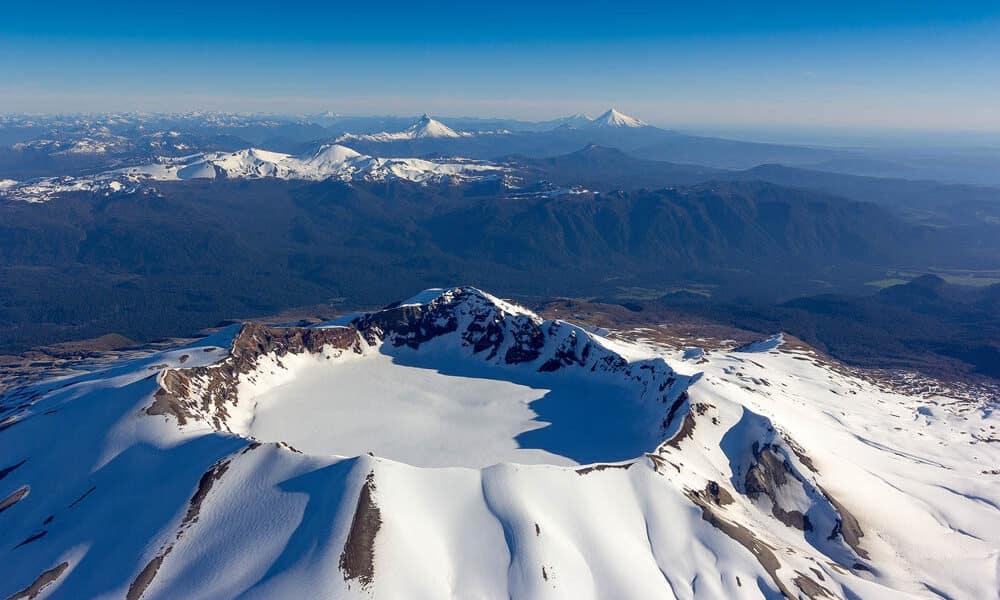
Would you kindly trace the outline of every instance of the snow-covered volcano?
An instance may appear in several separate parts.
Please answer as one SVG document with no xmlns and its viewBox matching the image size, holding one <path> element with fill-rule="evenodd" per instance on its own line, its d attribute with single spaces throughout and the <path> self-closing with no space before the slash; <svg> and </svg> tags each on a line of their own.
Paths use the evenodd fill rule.
<svg viewBox="0 0 1000 600">
<path fill-rule="evenodd" d="M 695 352 L 606 338 L 562 321 L 549 321 L 473 288 L 428 291 L 382 310 L 315 327 L 236 326 L 187 346 L 10 392 L 0 404 L 0 594 L 14 598 L 542 598 L 813 598 L 996 597 L 1000 540 L 996 420 L 990 407 L 898 395 L 801 350 L 784 350 L 780 337 L 727 352 Z"/>
<path fill-rule="evenodd" d="M 645 122 L 638 119 L 622 113 L 612 108 L 601 115 L 589 122 L 588 127 L 599 128 L 639 128 L 648 126 Z"/>
<path fill-rule="evenodd" d="M 331 179 L 346 181 L 409 181 L 419 183 L 452 183 L 503 176 L 505 168 L 495 164 L 458 158 L 437 160 L 427 160 L 415 158 L 382 158 L 366 155 L 340 144 L 325 144 L 314 150 L 298 156 L 252 148 L 231 152 L 208 152 L 178 158 L 162 157 L 155 162 L 122 168 L 88 176 L 47 178 L 18 182 L 10 180 L 0 180 L 0 194 L 10 199 L 37 202 L 45 201 L 57 194 L 75 191 L 106 192 L 110 193 L 134 189 L 145 182 L 209 179 L 258 179 L 267 178 L 320 181 Z"/>
<path fill-rule="evenodd" d="M 459 132 L 452 129 L 443 123 L 425 114 L 406 129 L 398 132 L 382 132 L 371 134 L 345 134 L 337 139 L 337 143 L 348 143 L 352 141 L 387 142 L 433 138 L 451 138 L 470 137 L 475 134 L 468 132 Z"/>
</svg>

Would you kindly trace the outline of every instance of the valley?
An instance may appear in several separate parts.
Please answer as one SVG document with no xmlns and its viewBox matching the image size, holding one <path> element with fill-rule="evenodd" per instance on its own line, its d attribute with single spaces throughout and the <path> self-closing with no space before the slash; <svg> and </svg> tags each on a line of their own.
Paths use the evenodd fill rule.
<svg viewBox="0 0 1000 600">
<path fill-rule="evenodd" d="M 0 600 L 1000 600 L 1000 110 L 1000 3 L 641 2 L 276 3 L 97 1 L 84 3 L 7 3 L 0 19 Z"/>
</svg>

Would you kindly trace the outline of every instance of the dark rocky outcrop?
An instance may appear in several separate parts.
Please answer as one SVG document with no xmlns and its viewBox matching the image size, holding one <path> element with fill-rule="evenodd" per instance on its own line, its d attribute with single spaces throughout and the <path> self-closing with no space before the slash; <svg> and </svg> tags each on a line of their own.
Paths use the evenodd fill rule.
<svg viewBox="0 0 1000 600">
<path fill-rule="evenodd" d="M 374 472 L 369 472 L 361 489 L 349 532 L 344 548 L 339 560 L 339 567 L 346 582 L 357 580 L 363 588 L 369 588 L 374 578 L 375 560 L 374 545 L 376 536 L 382 524 L 380 509 L 374 500 L 375 485 L 374 480 Z"/>
<path fill-rule="evenodd" d="M 788 484 L 790 479 L 796 477 L 792 467 L 780 450 L 770 444 L 761 445 L 755 442 L 752 449 L 754 460 L 746 474 L 744 482 L 745 493 L 754 500 L 763 495 L 770 499 L 772 505 L 771 512 L 773 516 L 786 525 L 805 531 L 812 531 L 812 526 L 808 517 L 799 510 L 787 510 L 781 506 L 777 491 L 780 487 Z"/>
<path fill-rule="evenodd" d="M 24 498 L 28 494 L 30 490 L 29 486 L 25 485 L 11 493 L 7 497 L 0 501 L 0 513 L 1 513 L 13 506 Z"/>
<path fill-rule="evenodd" d="M 54 567 L 43 572 L 29 585 L 25 588 L 14 594 L 9 596 L 8 600 L 32 600 L 38 597 L 43 590 L 58 579 L 69 566 L 69 562 L 62 562 Z"/>
<path fill-rule="evenodd" d="M 238 403 L 237 387 L 241 376 L 253 372 L 262 356 L 273 355 L 279 359 L 287 354 L 318 353 L 325 347 L 360 352 L 358 333 L 352 328 L 271 327 L 252 322 L 244 324 L 234 340 L 228 357 L 218 363 L 208 366 L 165 370 L 160 377 L 160 389 L 154 394 L 154 403 L 146 410 L 149 415 L 171 415 L 182 425 L 190 419 L 204 419 L 218 430 L 228 430 L 225 419 L 229 416 L 225 405 Z"/>
<path fill-rule="evenodd" d="M 661 358 L 633 363 L 594 342 L 583 329 L 558 320 L 548 321 L 469 286 L 441 291 L 438 295 L 422 303 L 394 304 L 383 309 L 356 317 L 346 327 L 271 327 L 258 323 L 245 323 L 235 338 L 228 357 L 210 366 L 167 369 L 159 376 L 160 387 L 147 414 L 173 416 L 182 426 L 190 420 L 201 420 L 221 431 L 229 431 L 229 407 L 239 404 L 238 387 L 242 376 L 252 376 L 263 356 L 271 356 L 281 367 L 281 357 L 289 354 L 318 353 L 327 348 L 361 353 L 363 344 L 386 344 L 392 347 L 414 349 L 443 336 L 457 336 L 460 346 L 485 361 L 499 365 L 529 365 L 540 373 L 575 367 L 586 373 L 613 374 L 625 385 L 635 386 L 642 401 L 676 406 L 684 400 L 689 378 L 678 376 Z"/>
</svg>

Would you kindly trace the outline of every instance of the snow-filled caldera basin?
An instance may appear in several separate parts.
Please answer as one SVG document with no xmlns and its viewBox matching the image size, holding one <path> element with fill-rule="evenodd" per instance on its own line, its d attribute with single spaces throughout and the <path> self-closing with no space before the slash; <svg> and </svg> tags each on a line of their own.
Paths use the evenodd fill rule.
<svg viewBox="0 0 1000 600">
<path fill-rule="evenodd" d="M 416 350 L 383 346 L 361 353 L 288 355 L 275 362 L 263 362 L 255 375 L 241 383 L 239 393 L 243 424 L 236 428 L 259 441 L 284 442 L 305 453 L 352 456 L 368 453 L 422 467 L 483 467 L 504 462 L 566 466 L 633 459 L 657 447 L 658 418 L 636 400 L 636 392 L 625 385 L 586 373 L 539 373 L 527 366 L 497 366 L 452 349 L 428 344 Z"/>
</svg>

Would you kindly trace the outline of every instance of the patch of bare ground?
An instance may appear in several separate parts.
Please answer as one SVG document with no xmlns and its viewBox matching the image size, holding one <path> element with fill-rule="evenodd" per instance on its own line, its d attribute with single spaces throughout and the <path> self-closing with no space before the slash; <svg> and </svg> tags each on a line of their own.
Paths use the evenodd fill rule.
<svg viewBox="0 0 1000 600">
<path fill-rule="evenodd" d="M 130 585 L 126 595 L 126 600 L 139 600 L 145 591 L 152 582 L 156 575 L 163 561 L 173 548 L 169 545 L 164 551 L 153 558 L 140 572 Z"/>
<path fill-rule="evenodd" d="M 629 463 L 617 464 L 612 464 L 604 463 L 591 465 L 582 468 L 576 469 L 576 473 L 582 476 L 594 472 L 598 472 L 608 470 L 620 469 L 625 470 L 629 469 L 634 463 L 630 462 Z"/>
<path fill-rule="evenodd" d="M 750 551 L 769 575 L 776 586 L 784 596 L 790 600 L 797 600 L 801 595 L 789 587 L 787 583 L 780 579 L 777 574 L 782 565 L 774 552 L 775 548 L 758 538 L 752 531 L 741 525 L 723 518 L 720 513 L 721 507 L 728 503 L 720 496 L 716 497 L 711 492 L 711 482 L 705 491 L 688 490 L 685 495 L 701 509 L 703 519 Z M 831 596 L 827 590 L 807 575 L 797 572 L 792 584 L 804 595 L 813 600 Z M 717 490 L 725 491 L 720 486 Z M 729 501 L 733 501 L 730 495 Z"/>
<path fill-rule="evenodd" d="M 680 444 L 682 440 L 693 437 L 693 433 L 696 426 L 694 417 L 689 410 L 685 415 L 679 430 L 668 440 L 663 444 L 669 446 L 680 450 Z"/>
<path fill-rule="evenodd" d="M 105 364 L 121 359 L 134 359 L 156 352 L 192 342 L 203 336 L 219 331 L 220 326 L 205 329 L 193 335 L 139 343 L 119 333 L 109 333 L 98 337 L 64 342 L 36 347 L 18 354 L 0 354 L 0 395 L 18 388 L 34 384 L 42 380 L 78 373 L 80 367 Z M 254 319 L 262 323 L 307 326 L 329 321 L 337 317 L 338 313 L 330 303 L 310 306 L 289 308 L 275 314 Z M 243 319 L 236 319 L 222 324 L 239 323 Z"/>
<path fill-rule="evenodd" d="M 54 567 L 45 571 L 38 575 L 34 581 L 25 588 L 14 594 L 8 597 L 8 600 L 32 600 L 37 597 L 47 587 L 57 580 L 69 566 L 69 562 L 62 562 Z"/>
<path fill-rule="evenodd" d="M 854 550 L 857 555 L 868 560 L 869 556 L 867 551 L 861 547 L 861 539 L 864 535 L 864 532 L 856 518 L 852 513 L 833 496 L 820 487 L 820 491 L 830 502 L 834 507 L 839 515 L 839 519 L 834 530 L 830 535 L 830 539 L 835 538 L 837 534 L 840 534 L 848 545 Z"/>
<path fill-rule="evenodd" d="M 745 476 L 744 488 L 748 497 L 755 499 L 762 495 L 767 496 L 771 501 L 771 513 L 774 517 L 787 526 L 804 531 L 812 531 L 812 525 L 808 517 L 799 510 L 789 510 L 782 507 L 779 489 L 787 483 L 789 477 L 796 477 L 795 473 L 781 452 L 769 444 L 761 447 L 755 442 L 753 446 L 753 461 Z"/>
<path fill-rule="evenodd" d="M 230 464 L 230 460 L 223 460 L 216 463 L 205 472 L 200 479 L 199 483 L 194 495 L 190 498 L 188 509 L 180 527 L 184 528 L 197 521 L 199 515 L 204 501 L 214 485 L 228 470 Z M 182 534 L 178 532 L 177 539 Z"/>
<path fill-rule="evenodd" d="M 201 477 L 194 493 L 188 503 L 188 508 L 176 533 L 174 540 L 161 547 L 159 552 L 150 560 L 131 583 L 126 595 L 126 600 L 139 600 L 155 578 L 166 557 L 172 552 L 175 543 L 179 541 L 190 527 L 197 522 L 204 502 L 213 487 L 227 471 L 230 465 L 231 459 L 222 459 L 211 466 Z M 260 445 L 249 444 L 243 451 L 256 448 Z"/>
<path fill-rule="evenodd" d="M 781 564 L 774 552 L 774 548 L 761 540 L 750 530 L 738 524 L 727 520 L 721 517 L 715 505 L 700 493 L 693 490 L 688 490 L 685 495 L 702 510 L 702 519 L 715 527 L 751 552 L 769 575 L 775 584 L 787 598 L 795 598 L 785 584 L 777 577 L 777 571 L 781 568 Z"/>
<path fill-rule="evenodd" d="M 30 490 L 29 486 L 25 485 L 15 491 L 2 500 L 0 500 L 0 513 L 1 513 L 13 506 L 24 498 L 28 494 Z"/>
<path fill-rule="evenodd" d="M 808 576 L 800 572 L 796 571 L 796 576 L 793 581 L 806 597 L 814 600 L 822 598 L 834 598 L 834 596 L 830 591 Z"/>
<path fill-rule="evenodd" d="M 632 341 L 642 341 L 677 350 L 690 347 L 699 347 L 708 352 L 728 352 L 739 346 L 763 338 L 761 333 L 737 328 L 661 306 L 644 305 L 641 311 L 631 310 L 620 305 L 595 302 L 582 299 L 559 298 L 537 305 L 537 312 L 545 318 L 566 320 L 585 327 L 609 330 L 609 337 Z M 778 351 L 791 354 L 801 360 L 811 362 L 845 376 L 861 379 L 884 391 L 923 398 L 942 397 L 951 399 L 950 410 L 960 413 L 986 405 L 1000 403 L 1000 382 L 990 378 L 963 373 L 959 376 L 944 377 L 936 373 L 930 375 L 910 369 L 891 369 L 849 365 L 821 351 L 793 335 L 784 332 L 784 342 Z"/>
<path fill-rule="evenodd" d="M 731 504 L 735 501 L 733 496 L 725 487 L 721 486 L 716 481 L 709 481 L 704 490 L 696 491 L 690 492 L 717 506 L 725 506 Z"/>
<path fill-rule="evenodd" d="M 18 391 L 44 380 L 53 378 L 79 374 L 82 368 L 98 367 L 122 359 L 138 359 L 153 353 L 191 342 L 193 338 L 178 338 L 137 345 L 117 333 L 93 339 L 36 348 L 17 355 L 0 355 L 0 405 L 18 396 Z"/>
<path fill-rule="evenodd" d="M 346 581 L 358 581 L 364 590 L 373 583 L 375 563 L 374 548 L 375 539 L 382 523 L 380 510 L 374 500 L 375 485 L 374 480 L 374 472 L 369 472 L 359 494 L 358 501 L 344 549 L 339 559 L 339 567 Z"/>
<path fill-rule="evenodd" d="M 244 324 L 234 340 L 227 357 L 211 366 L 169 369 L 165 370 L 160 377 L 160 388 L 154 395 L 154 403 L 145 411 L 151 415 L 168 415 L 174 417 L 181 426 L 191 419 L 204 418 L 218 430 L 224 430 L 227 413 L 225 405 L 238 403 L 237 391 L 240 375 L 251 373 L 264 355 L 273 355 L 279 359 L 287 354 L 316 353 L 327 347 L 360 352 L 358 332 L 354 329 L 340 328 L 272 327 L 255 321 Z"/>
<path fill-rule="evenodd" d="M 543 303 L 535 308 L 537 313 L 544 318 L 565 320 L 581 326 L 607 329 L 616 333 L 628 330 L 635 330 L 635 337 L 644 337 L 655 343 L 676 348 L 696 346 L 709 350 L 721 350 L 760 339 L 760 334 L 731 327 L 662 307 L 645 307 L 640 311 L 631 310 L 620 305 L 595 302 L 580 299 L 560 298 Z"/>
</svg>

